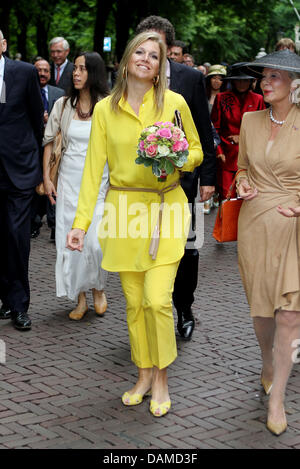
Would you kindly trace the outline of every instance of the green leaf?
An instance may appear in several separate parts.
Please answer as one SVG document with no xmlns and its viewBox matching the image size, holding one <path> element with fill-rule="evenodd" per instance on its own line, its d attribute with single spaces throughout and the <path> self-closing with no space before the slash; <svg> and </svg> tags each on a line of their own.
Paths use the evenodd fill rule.
<svg viewBox="0 0 300 469">
<path fill-rule="evenodd" d="M 167 174 L 170 175 L 168 174 L 173 174 L 174 172 L 174 167 L 172 163 L 170 161 L 166 160 L 165 163 L 165 169 Z"/>
<path fill-rule="evenodd" d="M 144 158 L 140 156 L 139 157 L 135 159 L 135 163 L 139 165 L 144 163 Z"/>
<path fill-rule="evenodd" d="M 155 160 L 153 161 L 152 170 L 153 174 L 158 177 L 160 176 L 160 172 L 159 163 Z"/>
<path fill-rule="evenodd" d="M 154 161 L 155 160 L 148 158 L 150 159 L 145 159 L 144 162 L 144 166 L 147 167 L 152 166 Z"/>
</svg>

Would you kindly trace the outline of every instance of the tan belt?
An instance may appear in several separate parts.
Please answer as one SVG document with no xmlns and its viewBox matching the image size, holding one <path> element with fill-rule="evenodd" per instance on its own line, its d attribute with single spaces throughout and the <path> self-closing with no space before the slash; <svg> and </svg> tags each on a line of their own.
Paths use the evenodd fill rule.
<svg viewBox="0 0 300 469">
<path fill-rule="evenodd" d="M 155 193 L 160 196 L 160 203 L 158 219 L 155 227 L 153 231 L 150 243 L 149 250 L 149 255 L 153 258 L 151 259 L 155 261 L 159 245 L 162 219 L 163 206 L 164 202 L 164 194 L 174 189 L 180 185 L 179 181 L 176 182 L 168 186 L 161 190 L 146 188 L 122 187 L 115 186 L 111 185 L 109 186 L 108 190 L 122 191 L 139 192 L 144 192 Z"/>
</svg>

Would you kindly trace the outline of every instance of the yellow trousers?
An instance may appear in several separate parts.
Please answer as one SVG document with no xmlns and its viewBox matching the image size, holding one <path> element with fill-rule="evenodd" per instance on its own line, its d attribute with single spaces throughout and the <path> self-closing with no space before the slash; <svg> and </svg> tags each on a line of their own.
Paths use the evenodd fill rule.
<svg viewBox="0 0 300 469">
<path fill-rule="evenodd" d="M 172 308 L 172 295 L 174 284 L 179 262 L 171 264 L 158 266 L 143 272 L 120 272 L 120 278 L 127 305 L 127 318 L 132 360 L 138 368 L 151 368 L 155 366 L 161 369 L 165 368 L 175 360 L 177 355 L 177 351 Z"/>
</svg>

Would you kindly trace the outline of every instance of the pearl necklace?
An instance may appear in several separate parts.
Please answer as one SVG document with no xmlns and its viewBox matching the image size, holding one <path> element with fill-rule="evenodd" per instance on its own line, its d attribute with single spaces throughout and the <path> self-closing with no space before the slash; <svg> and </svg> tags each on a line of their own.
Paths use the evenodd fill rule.
<svg viewBox="0 0 300 469">
<path fill-rule="evenodd" d="M 283 125 L 285 122 L 285 120 L 280 121 L 275 119 L 272 112 L 272 108 L 271 106 L 269 112 L 269 116 L 271 120 L 271 121 L 278 125 Z"/>
</svg>

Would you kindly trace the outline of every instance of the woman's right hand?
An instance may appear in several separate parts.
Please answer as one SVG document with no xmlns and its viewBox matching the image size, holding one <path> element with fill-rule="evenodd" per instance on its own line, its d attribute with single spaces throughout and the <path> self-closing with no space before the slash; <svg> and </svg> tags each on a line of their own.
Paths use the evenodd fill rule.
<svg viewBox="0 0 300 469">
<path fill-rule="evenodd" d="M 70 231 L 67 235 L 67 239 L 66 246 L 67 248 L 73 251 L 77 250 L 81 252 L 83 250 L 84 244 L 85 231 L 77 228 L 75 228 Z"/>
<path fill-rule="evenodd" d="M 219 157 L 224 164 L 226 162 L 226 158 L 224 154 L 218 154 L 216 155 L 218 159 Z"/>
<path fill-rule="evenodd" d="M 45 193 L 48 197 L 50 201 L 51 204 L 55 206 L 56 202 L 53 196 L 57 197 L 57 193 L 54 185 L 50 179 L 46 178 L 44 178 L 44 183 L 43 181 Z"/>
<path fill-rule="evenodd" d="M 257 196 L 258 192 L 256 188 L 252 188 L 249 183 L 247 179 L 243 178 L 241 179 L 240 179 L 237 189 L 238 194 L 242 199 L 247 200 L 251 200 Z"/>
</svg>

